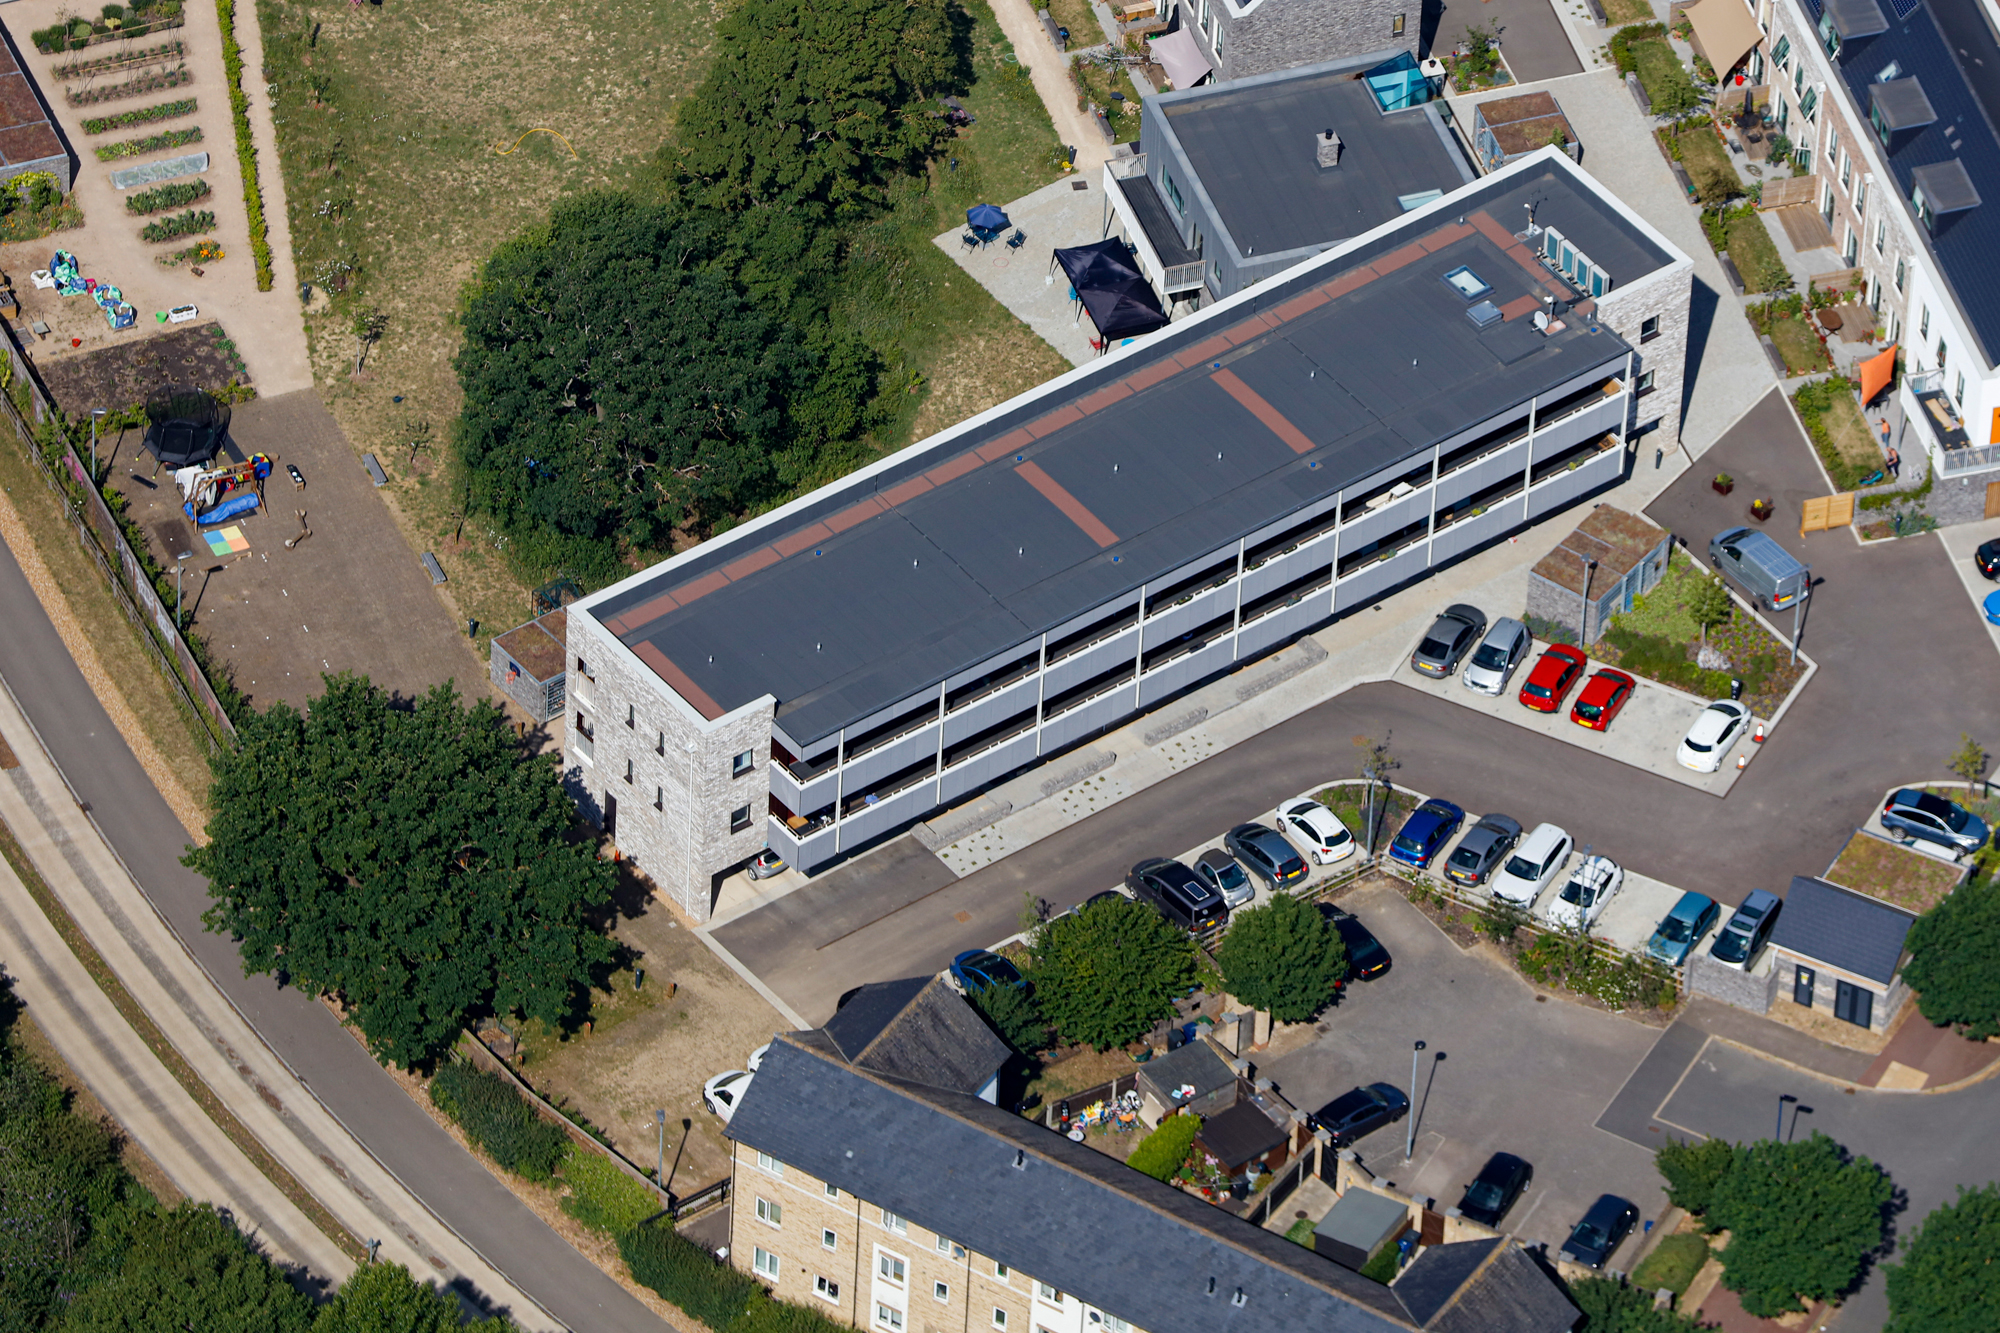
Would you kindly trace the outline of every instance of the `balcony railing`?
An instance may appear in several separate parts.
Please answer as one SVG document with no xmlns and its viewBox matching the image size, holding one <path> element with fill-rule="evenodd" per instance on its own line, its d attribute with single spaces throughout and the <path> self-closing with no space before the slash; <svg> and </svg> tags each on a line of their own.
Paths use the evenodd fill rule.
<svg viewBox="0 0 2000 1333">
<path fill-rule="evenodd" d="M 1943 450 L 1938 459 L 1938 471 L 1947 476 L 1995 468 L 2000 468 L 2000 445 Z"/>
<path fill-rule="evenodd" d="M 1969 439 L 1962 422 L 1950 398 L 1939 388 L 1917 389 L 1915 395 L 1919 410 L 1916 415 L 1924 421 L 1939 444 L 1946 451 L 1963 451 L 1969 446 Z M 1912 377 L 1912 387 L 1916 389 L 1916 382 L 1920 377 Z"/>
<path fill-rule="evenodd" d="M 1205 284 L 1204 264 L 1198 261 L 1190 263 L 1164 267 L 1163 284 L 1165 294 L 1170 296 L 1176 293 L 1200 288 Z"/>
</svg>

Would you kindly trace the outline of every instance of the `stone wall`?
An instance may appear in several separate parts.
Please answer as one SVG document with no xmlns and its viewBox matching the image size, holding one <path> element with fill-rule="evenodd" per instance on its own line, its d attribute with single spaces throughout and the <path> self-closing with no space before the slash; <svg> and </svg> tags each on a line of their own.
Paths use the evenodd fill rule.
<svg viewBox="0 0 2000 1333">
<path fill-rule="evenodd" d="M 1246 6 L 1233 6 L 1223 0 L 1209 0 L 1208 12 L 1223 49 L 1216 63 L 1219 81 L 1383 51 L 1416 51 L 1422 8 L 1411 0 L 1257 0 Z M 1192 0 L 1184 6 L 1183 21 L 1193 27 L 1199 42 L 1213 51 L 1214 39 L 1202 31 L 1202 0 Z M 1403 19 L 1401 34 L 1395 31 L 1398 16 Z"/>
<path fill-rule="evenodd" d="M 1778 990 L 1780 968 L 1767 965 L 1762 968 L 1762 975 L 1730 968 L 1714 960 L 1704 950 L 1689 956 L 1684 980 L 1689 993 L 1709 996 L 1761 1015 L 1767 1013 Z"/>
<path fill-rule="evenodd" d="M 1638 445 L 1642 452 L 1649 446 L 1672 449 L 1679 445 L 1694 266 L 1690 263 L 1657 274 L 1630 288 L 1615 287 L 1597 302 L 1598 319 L 1637 350 L 1634 377 L 1652 373 L 1651 389 L 1635 399 L 1632 430 L 1645 432 Z M 1646 320 L 1658 317 L 1658 333 L 1648 339 L 1643 332 Z"/>
</svg>

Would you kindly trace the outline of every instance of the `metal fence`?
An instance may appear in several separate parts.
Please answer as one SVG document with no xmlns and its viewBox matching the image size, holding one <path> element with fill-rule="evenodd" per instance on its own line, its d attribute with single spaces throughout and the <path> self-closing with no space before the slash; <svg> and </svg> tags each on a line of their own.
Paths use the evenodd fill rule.
<svg viewBox="0 0 2000 1333">
<path fill-rule="evenodd" d="M 1939 459 L 1938 470 L 1943 475 L 1955 475 L 1959 473 L 2000 468 L 2000 445 L 1939 450 L 1934 456 Z"/>
<path fill-rule="evenodd" d="M 64 504 L 64 512 L 130 621 L 144 631 L 140 638 L 212 750 L 234 739 L 235 728 L 175 623 L 174 613 L 156 593 L 143 566 L 125 539 L 117 519 L 94 486 L 85 465 L 66 443 L 58 466 L 67 478 L 52 469 L 37 441 L 34 428 L 9 393 L 0 393 L 1 417 L 12 428 L 30 460 Z M 36 420 L 48 420 L 52 408 L 9 327 L 6 350 L 14 384 L 24 385 Z"/>
</svg>

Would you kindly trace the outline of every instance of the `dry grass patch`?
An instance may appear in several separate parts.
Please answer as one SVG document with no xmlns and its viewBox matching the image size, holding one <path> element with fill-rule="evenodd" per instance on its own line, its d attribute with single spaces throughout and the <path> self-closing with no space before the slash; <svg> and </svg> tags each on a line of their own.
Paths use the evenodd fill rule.
<svg viewBox="0 0 2000 1333">
<path fill-rule="evenodd" d="M 1964 877 L 1963 868 L 1858 831 L 1850 840 L 1825 876 L 1828 881 L 1859 892 L 1919 915 L 1950 893 Z"/>
</svg>

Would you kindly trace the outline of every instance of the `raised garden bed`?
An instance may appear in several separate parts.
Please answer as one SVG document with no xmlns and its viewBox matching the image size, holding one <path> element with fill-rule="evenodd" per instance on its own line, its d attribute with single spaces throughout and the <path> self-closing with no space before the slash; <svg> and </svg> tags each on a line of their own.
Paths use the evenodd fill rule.
<svg viewBox="0 0 2000 1333">
<path fill-rule="evenodd" d="M 141 232 L 142 240 L 155 243 L 174 239 L 213 229 L 216 224 L 216 215 L 211 211 L 190 209 L 185 212 L 168 216 L 148 224 Z"/>
<path fill-rule="evenodd" d="M 120 84 L 65 90 L 66 100 L 73 107 L 97 104 L 184 85 L 192 81 L 192 73 L 183 66 L 177 66 L 170 69 L 143 75 Z"/>
<path fill-rule="evenodd" d="M 105 6 L 105 12 L 96 20 L 78 18 L 31 32 L 30 39 L 40 53 L 51 54 L 66 50 L 83 50 L 94 44 L 126 40 L 179 28 L 184 22 L 180 0 L 159 0 L 151 5 L 136 4 L 127 7 L 114 4 Z"/>
<path fill-rule="evenodd" d="M 142 108 L 137 108 L 109 116 L 86 119 L 81 123 L 84 133 L 94 135 L 129 126 L 176 118 L 193 113 L 197 110 L 197 99 L 189 97 Z"/>
<path fill-rule="evenodd" d="M 1757 620 L 1738 609 L 1707 633 L 1708 660 L 1720 665 L 1702 666 L 1702 636 L 1692 613 L 1693 596 L 1705 577 L 1692 561 L 1677 553 L 1658 586 L 1635 599 L 1633 610 L 1615 616 L 1603 639 L 1591 648 L 1594 655 L 1632 673 L 1708 698 L 1727 697 L 1732 677 L 1744 680 L 1743 702 L 1758 716 L 1771 717 L 1803 674 L 1803 664 L 1791 663 L 1789 644 L 1773 636 Z"/>
<path fill-rule="evenodd" d="M 166 184 L 129 196 L 124 203 L 129 213 L 142 216 L 194 203 L 210 195 L 210 188 L 205 180 Z"/>
<path fill-rule="evenodd" d="M 1699 94 L 1692 79 L 1669 43 L 1664 26 L 1656 22 L 1629 26 L 1614 33 L 1607 47 L 1620 74 L 1636 74 L 1656 115 L 1677 115 L 1699 106 Z"/>
<path fill-rule="evenodd" d="M 1951 892 L 1964 879 L 1964 868 L 1897 845 L 1867 833 L 1856 832 L 1823 878 L 1832 883 L 1860 892 L 1910 912 L 1920 915 Z M 1951 791 L 1946 799 L 1962 799 L 1964 791 Z"/>
<path fill-rule="evenodd" d="M 93 151 L 98 161 L 111 161 L 148 154 L 202 141 L 204 136 L 199 125 L 96 146 Z"/>
<path fill-rule="evenodd" d="M 1802 296 L 1794 293 L 1747 306 L 1746 315 L 1757 332 L 1771 338 L 1784 361 L 1788 373 L 1793 376 L 1817 373 L 1831 368 L 1831 361 L 1825 349 L 1823 336 L 1811 322 Z"/>
<path fill-rule="evenodd" d="M 95 351 L 38 362 L 37 366 L 56 404 L 70 414 L 87 414 L 93 404 L 144 404 L 163 391 L 199 390 L 218 393 L 248 381 L 235 346 L 218 323 L 206 322 L 176 328 L 136 342 L 117 342 Z"/>
<path fill-rule="evenodd" d="M 1689 177 L 1695 196 L 1704 204 L 1715 205 L 1742 194 L 1744 188 L 1711 121 L 1705 119 L 1697 123 L 1656 131 L 1656 138 L 1671 159 L 1679 162 Z"/>
<path fill-rule="evenodd" d="M 122 51 L 116 54 L 60 64 L 53 68 L 54 76 L 61 79 L 89 78 L 104 73 L 134 69 L 181 59 L 185 52 L 184 44 L 179 39 L 136 51 Z"/>
<path fill-rule="evenodd" d="M 1723 223 L 1727 250 L 1743 281 L 1747 293 L 1766 293 L 1784 290 L 1793 281 L 1774 242 L 1753 206 L 1746 205 L 1732 212 Z"/>
<path fill-rule="evenodd" d="M 182 267 L 212 264 L 226 257 L 225 251 L 219 242 L 211 238 L 206 238 L 191 247 L 156 257 L 156 262 L 165 267 Z"/>
</svg>

